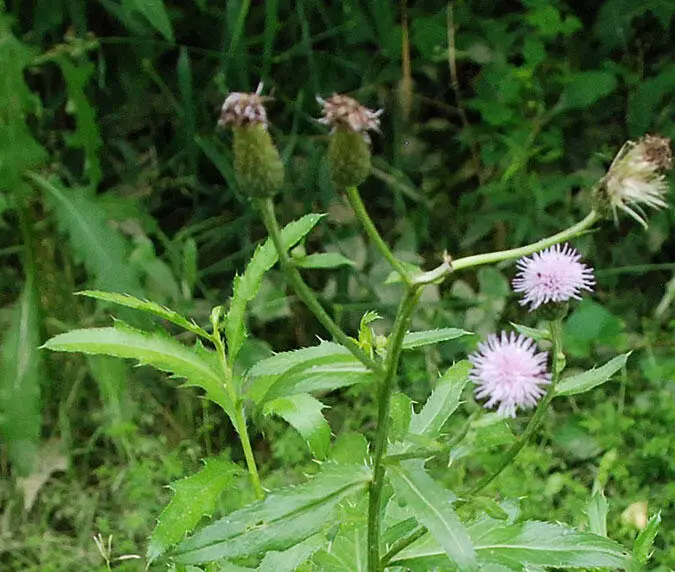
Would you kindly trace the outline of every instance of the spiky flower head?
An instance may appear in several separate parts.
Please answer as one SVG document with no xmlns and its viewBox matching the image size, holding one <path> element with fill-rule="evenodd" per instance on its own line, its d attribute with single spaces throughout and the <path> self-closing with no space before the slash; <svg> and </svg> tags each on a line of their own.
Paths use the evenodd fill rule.
<svg viewBox="0 0 675 572">
<path fill-rule="evenodd" d="M 530 305 L 531 312 L 543 304 L 567 302 L 571 299 L 580 299 L 580 295 L 583 290 L 591 291 L 595 281 L 592 268 L 587 266 L 581 262 L 581 255 L 573 248 L 567 244 L 563 245 L 558 244 L 530 256 L 518 259 L 517 266 L 519 271 L 512 283 L 514 291 L 525 294 L 519 303 L 523 305 Z"/>
<path fill-rule="evenodd" d="M 612 210 L 615 221 L 617 220 L 617 210 L 621 210 L 633 218 L 647 229 L 646 216 L 642 205 L 657 209 L 666 207 L 665 195 L 667 191 L 667 184 L 663 172 L 672 168 L 672 155 L 669 139 L 655 135 L 647 135 L 636 142 L 627 141 L 617 155 L 599 186 L 600 196 L 608 202 Z"/>
<path fill-rule="evenodd" d="M 328 155 L 334 183 L 340 187 L 358 186 L 367 178 L 371 169 L 371 157 L 369 131 L 379 131 L 379 118 L 383 110 L 372 111 L 350 97 L 343 95 L 335 94 L 326 100 L 317 96 L 317 100 L 322 106 L 323 115 L 319 122 L 332 127 Z"/>
<path fill-rule="evenodd" d="M 486 342 L 479 343 L 477 351 L 469 355 L 469 360 L 473 366 L 469 376 L 476 386 L 475 395 L 477 399 L 489 398 L 484 405 L 487 409 L 497 407 L 497 413 L 506 417 L 515 417 L 517 409 L 528 409 L 534 406 L 545 391 L 542 387 L 550 384 L 551 376 L 547 369 L 547 352 L 538 352 L 534 340 L 519 334 L 501 332 L 500 336 L 493 334 L 489 336 Z"/>
<path fill-rule="evenodd" d="M 264 102 L 269 98 L 262 96 L 262 83 L 260 83 L 255 93 L 246 93 L 234 92 L 229 94 L 223 104 L 218 126 L 232 126 L 234 137 L 233 145 L 235 174 L 237 182 L 242 191 L 254 197 L 271 197 L 282 187 L 284 175 L 283 164 L 276 148 L 268 132 L 268 122 Z"/>
</svg>

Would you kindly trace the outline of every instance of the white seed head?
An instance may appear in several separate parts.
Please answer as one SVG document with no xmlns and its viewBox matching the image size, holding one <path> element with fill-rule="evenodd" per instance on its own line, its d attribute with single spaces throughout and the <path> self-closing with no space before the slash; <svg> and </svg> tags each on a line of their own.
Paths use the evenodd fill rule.
<svg viewBox="0 0 675 572">
<path fill-rule="evenodd" d="M 665 208 L 667 204 L 665 198 L 668 188 L 663 171 L 672 169 L 672 155 L 669 139 L 654 135 L 647 135 L 636 142 L 628 141 L 620 150 L 602 181 L 600 189 L 607 198 L 612 209 L 616 221 L 617 210 L 621 210 L 633 218 L 646 228 L 646 215 L 642 207 L 644 205 L 656 209 Z"/>
<path fill-rule="evenodd" d="M 261 81 L 254 93 L 233 92 L 228 95 L 223 104 L 220 117 L 218 123 L 219 127 L 227 125 L 235 127 L 240 127 L 245 125 L 260 124 L 267 130 L 268 126 L 268 122 L 266 110 L 264 106 L 265 101 L 271 99 L 261 95 L 263 86 Z"/>
<path fill-rule="evenodd" d="M 362 105 L 354 99 L 345 95 L 336 94 L 325 100 L 319 97 L 315 98 L 322 106 L 322 111 L 323 115 L 319 122 L 326 125 L 332 126 L 334 131 L 337 128 L 342 128 L 353 132 L 362 133 L 365 139 L 368 140 L 367 131 L 374 131 L 379 132 L 380 124 L 379 116 L 383 113 L 383 109 L 374 111 Z"/>
</svg>

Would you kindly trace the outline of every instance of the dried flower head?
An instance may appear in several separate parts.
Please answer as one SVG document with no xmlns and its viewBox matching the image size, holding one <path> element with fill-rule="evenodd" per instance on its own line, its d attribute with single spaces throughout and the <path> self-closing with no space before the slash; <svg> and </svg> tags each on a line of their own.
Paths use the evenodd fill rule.
<svg viewBox="0 0 675 572">
<path fill-rule="evenodd" d="M 219 127 L 227 125 L 235 127 L 240 127 L 245 125 L 262 124 L 266 131 L 268 127 L 268 122 L 266 110 L 263 103 L 270 98 L 262 96 L 263 85 L 261 81 L 258 86 L 255 93 L 251 93 L 233 92 L 228 95 L 223 104 L 220 117 L 218 123 Z"/>
<path fill-rule="evenodd" d="M 535 343 L 532 339 L 512 333 L 502 332 L 500 336 L 493 334 L 488 337 L 487 341 L 479 344 L 477 351 L 468 356 L 473 368 L 469 377 L 477 386 L 475 393 L 476 399 L 489 398 L 484 407 L 489 408 L 497 407 L 497 412 L 502 416 L 514 417 L 518 408 L 527 409 L 533 407 L 544 393 L 543 387 L 551 382 L 551 376 L 547 370 L 547 352 L 538 352 Z"/>
<path fill-rule="evenodd" d="M 530 310 L 534 310 L 543 304 L 565 302 L 571 299 L 580 299 L 581 290 L 591 291 L 595 281 L 592 268 L 587 266 L 580 262 L 581 256 L 576 250 L 567 244 L 563 245 L 557 244 L 547 249 L 536 253 L 529 257 L 524 257 L 518 260 L 517 265 L 519 271 L 512 283 L 514 291 L 525 294 L 520 301 L 521 305 L 530 305 Z"/>
<path fill-rule="evenodd" d="M 646 135 L 637 142 L 629 141 L 620 150 L 602 181 L 600 187 L 600 192 L 609 201 L 615 220 L 617 220 L 617 209 L 625 212 L 646 228 L 646 217 L 642 205 L 657 209 L 666 207 L 665 195 L 667 191 L 667 186 L 663 172 L 672 168 L 672 155 L 669 139 L 653 135 Z"/>
<path fill-rule="evenodd" d="M 368 141 L 367 131 L 371 130 L 379 132 L 380 123 L 379 118 L 383 111 L 382 109 L 373 111 L 362 105 L 354 99 L 345 95 L 335 94 L 326 100 L 317 96 L 317 101 L 322 105 L 323 109 L 322 111 L 323 115 L 318 121 L 323 124 L 332 126 L 334 130 L 340 128 L 363 134 L 364 138 Z"/>
</svg>

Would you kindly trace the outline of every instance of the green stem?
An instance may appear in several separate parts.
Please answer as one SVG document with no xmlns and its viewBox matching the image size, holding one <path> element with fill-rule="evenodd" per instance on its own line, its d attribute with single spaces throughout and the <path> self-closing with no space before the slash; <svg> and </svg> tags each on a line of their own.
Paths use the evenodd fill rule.
<svg viewBox="0 0 675 572">
<path fill-rule="evenodd" d="M 259 199 L 257 203 L 265 226 L 276 248 L 280 263 L 286 277 L 291 284 L 294 290 L 308 308 L 325 328 L 338 342 L 344 346 L 361 362 L 380 376 L 384 375 L 383 367 L 361 349 L 355 341 L 348 336 L 344 332 L 327 313 L 293 264 L 286 250 L 281 234 L 281 230 L 274 211 L 274 205 L 272 199 Z"/>
<path fill-rule="evenodd" d="M 219 329 L 219 317 L 212 315 L 213 327 L 213 334 L 212 339 L 216 348 L 224 378 L 224 385 L 230 399 L 232 406 L 232 415 L 231 420 L 240 439 L 244 454 L 246 464 L 254 490 L 256 498 L 260 500 L 265 497 L 265 493 L 261 483 L 247 428 L 247 423 L 244 410 L 233 384 L 232 371 L 227 360 L 225 345 L 221 337 Z"/>
<path fill-rule="evenodd" d="M 419 299 L 422 289 L 416 287 L 408 289 L 399 307 L 388 344 L 385 376 L 380 383 L 378 393 L 378 407 L 377 430 L 373 460 L 373 480 L 370 486 L 369 496 L 368 529 L 367 535 L 368 543 L 368 572 L 377 572 L 381 571 L 379 554 L 380 534 L 380 512 L 385 473 L 385 467 L 383 460 L 387 447 L 391 396 L 402 350 L 403 341 L 410 318 Z"/>
<path fill-rule="evenodd" d="M 479 480 L 469 491 L 466 495 L 474 495 L 489 484 L 510 464 L 539 428 L 543 420 L 549 405 L 555 396 L 555 388 L 565 363 L 565 358 L 562 348 L 562 319 L 557 319 L 549 322 L 552 345 L 551 353 L 552 357 L 552 378 L 547 391 L 536 408 L 535 412 L 519 440 L 507 451 L 496 469 Z"/>
<path fill-rule="evenodd" d="M 379 233 L 368 213 L 364 204 L 361 198 L 357 187 L 347 187 L 346 192 L 353 209 L 362 226 L 370 238 L 382 255 L 408 286 L 412 285 L 412 279 L 410 274 L 399 260 L 393 254 Z"/>
<path fill-rule="evenodd" d="M 427 530 L 424 526 L 418 526 L 405 536 L 394 543 L 392 545 L 390 549 L 382 558 L 381 570 L 383 570 L 393 558 L 397 554 L 405 548 L 426 534 Z"/>
<path fill-rule="evenodd" d="M 456 271 L 481 265 L 494 263 L 521 257 L 528 255 L 558 243 L 560 243 L 575 237 L 591 228 L 600 218 L 596 211 L 592 210 L 584 219 L 569 228 L 551 236 L 522 247 L 495 252 L 469 256 L 455 260 L 452 264 L 453 271 Z"/>
</svg>

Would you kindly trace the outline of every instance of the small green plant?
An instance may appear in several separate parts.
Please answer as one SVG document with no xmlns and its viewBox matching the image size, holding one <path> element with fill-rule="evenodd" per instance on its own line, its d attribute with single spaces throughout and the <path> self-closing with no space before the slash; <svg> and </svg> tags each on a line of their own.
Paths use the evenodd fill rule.
<svg viewBox="0 0 675 572">
<path fill-rule="evenodd" d="M 342 95 L 321 101 L 324 111 L 321 121 L 332 128 L 328 155 L 336 188 L 345 193 L 367 237 L 391 267 L 389 282 L 400 283 L 402 296 L 390 333 L 385 337 L 375 335 L 370 326 L 378 314 L 366 312 L 356 337 L 349 336 L 326 311 L 300 273 L 300 268 L 334 268 L 336 258 L 326 253 L 292 256 L 288 253 L 320 223 L 324 215 L 310 213 L 282 228 L 275 215 L 274 196 L 283 184 L 283 167 L 268 130 L 264 100 L 259 89 L 255 94 L 231 93 L 224 103 L 221 124 L 233 127 L 235 176 L 242 192 L 249 194 L 270 236 L 256 249 L 244 272 L 236 277 L 229 305 L 213 307 L 207 329 L 167 307 L 126 294 L 87 290 L 79 294 L 136 310 L 176 325 L 195 339 L 191 344 L 180 342 L 160 329 L 138 329 L 119 320 L 111 327 L 72 330 L 53 337 L 43 346 L 51 350 L 130 358 L 185 380 L 182 386 L 197 387 L 226 414 L 239 437 L 250 482 L 258 500 L 200 529 L 201 518 L 212 513 L 221 494 L 232 487 L 240 466 L 219 458 L 205 460 L 204 469 L 174 485 L 174 498 L 159 517 L 147 550 L 148 563 L 165 561 L 175 569 L 192 570 L 199 566 L 229 566 L 239 570 L 364 570 L 378 572 L 388 568 L 419 570 L 520 570 L 532 568 L 638 568 L 646 562 L 660 520 L 655 516 L 636 539 L 632 555 L 606 536 L 607 504 L 600 490 L 594 491 L 588 505 L 589 529 L 584 532 L 560 523 L 520 519 L 517 503 L 485 497 L 484 490 L 536 435 L 552 401 L 579 395 L 607 382 L 626 364 L 629 354 L 620 355 L 591 370 L 564 377 L 567 362 L 562 333 L 570 302 L 594 287 L 594 274 L 572 247 L 560 245 L 590 231 L 603 220 L 624 212 L 646 225 L 643 207 L 665 207 L 663 171 L 672 164 L 668 140 L 652 135 L 626 145 L 593 192 L 593 203 L 586 217 L 566 229 L 525 246 L 454 259 L 447 254 L 436 268 L 427 271 L 399 260 L 380 235 L 363 202 L 357 187 L 371 171 L 368 132 L 379 128 L 379 114 Z M 492 335 L 466 360 L 458 361 L 433 381 L 434 391 L 417 410 L 405 394 L 395 392 L 402 353 L 470 335 L 462 329 L 450 327 L 410 332 L 410 323 L 425 287 L 452 279 L 465 270 L 519 258 L 514 290 L 548 325 L 542 329 L 516 324 L 517 333 Z M 331 335 L 331 340 L 264 358 L 244 369 L 238 359 L 247 337 L 246 311 L 260 289 L 265 273 L 278 263 L 299 298 Z M 250 420 L 272 415 L 282 418 L 300 433 L 318 464 L 318 473 L 296 486 L 266 491 L 262 485 L 249 435 Z M 521 435 L 484 469 L 484 476 L 455 492 L 448 489 L 426 466 L 429 462 L 471 455 L 476 431 L 530 408 L 535 410 Z M 364 385 L 377 399 L 376 433 L 369 443 L 361 433 L 342 433 L 334 441 L 317 394 L 353 385 Z M 443 432 L 447 421 L 457 413 L 470 381 L 476 385 L 476 396 L 497 412 L 475 412 L 456 435 Z M 550 347 L 549 353 L 537 350 L 538 343 Z"/>
</svg>

